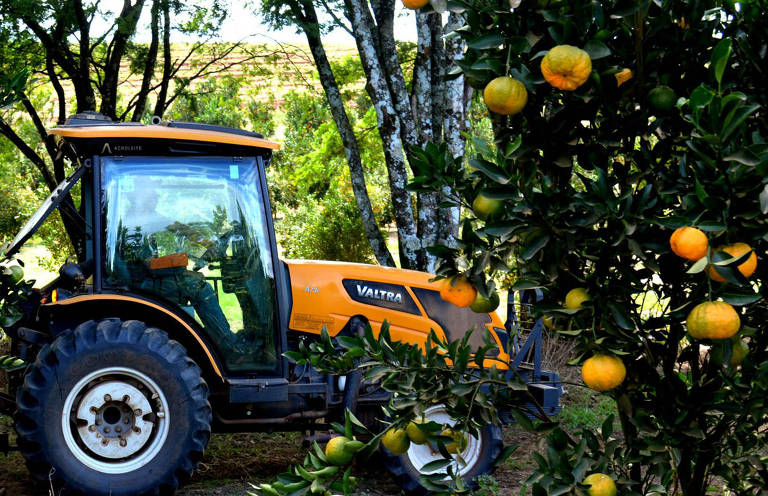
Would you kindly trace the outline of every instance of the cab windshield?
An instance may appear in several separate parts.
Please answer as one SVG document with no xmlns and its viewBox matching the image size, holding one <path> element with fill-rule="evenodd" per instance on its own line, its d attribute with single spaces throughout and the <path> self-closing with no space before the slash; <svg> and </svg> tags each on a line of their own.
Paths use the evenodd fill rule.
<svg viewBox="0 0 768 496">
<path fill-rule="evenodd" d="M 278 365 L 275 335 L 274 273 L 264 203 L 259 185 L 258 164 L 256 158 L 192 157 L 177 158 L 155 157 L 103 157 L 102 161 L 103 204 L 106 234 L 105 251 L 105 281 L 109 286 L 126 288 L 160 298 L 187 312 L 203 326 L 230 370 L 248 372 L 274 371 Z"/>
</svg>

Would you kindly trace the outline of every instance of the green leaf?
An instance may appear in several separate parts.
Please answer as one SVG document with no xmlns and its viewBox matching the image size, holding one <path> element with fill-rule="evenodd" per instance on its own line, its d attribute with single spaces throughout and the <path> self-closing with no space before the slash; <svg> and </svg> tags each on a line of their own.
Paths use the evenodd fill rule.
<svg viewBox="0 0 768 496">
<path fill-rule="evenodd" d="M 634 330 L 634 326 L 631 319 L 627 314 L 625 309 L 621 308 L 618 304 L 614 303 L 609 303 L 608 306 L 611 311 L 615 321 L 622 328 L 626 330 Z"/>
<path fill-rule="evenodd" d="M 516 291 L 530 289 L 535 289 L 543 287 L 542 284 L 537 283 L 529 280 L 521 279 L 511 286 L 510 290 Z"/>
<path fill-rule="evenodd" d="M 585 44 L 584 49 L 589 55 L 592 60 L 597 60 L 608 56 L 611 54 L 611 50 L 602 42 L 597 40 L 590 40 Z"/>
<path fill-rule="evenodd" d="M 734 290 L 729 290 L 720 294 L 720 297 L 726 302 L 732 305 L 737 306 L 749 305 L 758 301 L 763 298 L 760 294 L 751 292 L 748 293 L 744 292 L 738 292 Z"/>
<path fill-rule="evenodd" d="M 759 196 L 761 211 L 764 214 L 768 214 L 768 185 L 766 185 L 763 190 L 760 194 Z"/>
<path fill-rule="evenodd" d="M 502 34 L 498 33 L 489 33 L 473 40 L 467 43 L 469 49 L 479 50 L 491 48 L 496 48 L 500 46 L 504 43 L 504 38 Z"/>
<path fill-rule="evenodd" d="M 714 96 L 714 92 L 703 84 L 694 89 L 689 99 L 689 104 L 692 109 L 697 109 L 705 106 L 709 104 L 712 100 Z"/>
<path fill-rule="evenodd" d="M 543 233 L 535 237 L 528 245 L 522 255 L 522 258 L 526 260 L 530 260 L 549 242 L 550 238 L 549 234 Z"/>
<path fill-rule="evenodd" d="M 426 464 L 421 468 L 420 472 L 424 473 L 425 472 L 431 472 L 443 469 L 444 468 L 453 463 L 453 459 L 440 459 L 433 461 Z"/>
<path fill-rule="evenodd" d="M 702 257 L 690 267 L 687 271 L 688 274 L 696 274 L 702 272 L 707 266 L 709 262 L 707 257 Z"/>
<path fill-rule="evenodd" d="M 496 182 L 503 185 L 509 183 L 510 179 L 497 165 L 486 160 L 478 159 L 471 159 L 468 164 L 473 168 L 483 173 L 491 179 Z"/>
<path fill-rule="evenodd" d="M 719 86 L 721 85 L 722 78 L 729 58 L 731 53 L 732 41 L 730 38 L 724 38 L 716 45 L 712 52 L 710 68 Z"/>
<path fill-rule="evenodd" d="M 746 149 L 743 149 L 723 158 L 724 161 L 734 161 L 750 166 L 755 166 L 761 162 L 760 158 L 750 151 Z"/>
</svg>

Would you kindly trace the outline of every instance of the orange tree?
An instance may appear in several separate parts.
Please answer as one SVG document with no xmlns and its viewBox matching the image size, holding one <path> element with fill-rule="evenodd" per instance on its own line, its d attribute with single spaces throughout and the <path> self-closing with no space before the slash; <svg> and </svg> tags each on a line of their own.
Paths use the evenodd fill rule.
<svg viewBox="0 0 768 496">
<path fill-rule="evenodd" d="M 620 494 L 703 494 L 715 483 L 740 494 L 760 494 L 768 484 L 763 427 L 768 421 L 768 336 L 765 332 L 768 229 L 768 123 L 765 118 L 768 4 L 764 2 L 540 0 L 452 0 L 447 7 L 463 13 L 467 24 L 456 32 L 469 44 L 464 58 L 450 74 L 462 73 L 474 88 L 491 100 L 495 143 L 473 142 L 474 156 L 453 160 L 444 145 L 431 144 L 413 152 L 414 190 L 438 191 L 448 186 L 457 194 L 451 201 L 469 208 L 495 199 L 503 208 L 482 208 L 463 222 L 458 247 L 431 247 L 440 260 L 438 277 L 466 276 L 482 296 L 494 292 L 491 275 L 514 273 L 514 289 L 542 288 L 546 295 L 536 314 L 568 322 L 559 331 L 574 340 L 574 364 L 584 364 L 584 383 L 615 399 L 622 436 L 614 436 L 612 418 L 599 431 L 570 434 L 548 421 L 538 426 L 517 415 L 523 427 L 549 431 L 545 453 L 536 456 L 537 467 L 526 483 L 534 495 L 587 494 L 586 480 L 609 484 L 602 473 L 614 481 Z M 339 358 L 328 341 L 293 357 L 330 371 L 343 371 L 353 357 L 367 356 L 370 378 L 382 378 L 393 395 L 387 414 L 400 427 L 434 401 L 445 401 L 467 430 L 495 416 L 494 406 L 520 401 L 521 383 L 499 380 L 486 370 L 459 377 L 450 368 L 438 367 L 440 356 L 417 358 L 418 353 L 369 336 L 342 341 L 347 352 Z M 470 352 L 459 343 L 442 347 L 459 356 Z M 440 490 L 439 479 L 425 480 L 429 489 Z M 481 381 L 489 392 L 478 395 Z M 461 493 L 460 484 L 446 492 Z"/>
<path fill-rule="evenodd" d="M 766 486 L 763 436 L 757 431 L 766 422 L 765 396 L 768 383 L 765 288 L 767 239 L 768 124 L 765 119 L 766 71 L 760 60 L 766 48 L 766 2 L 534 1 L 455 1 L 452 6 L 466 11 L 467 25 L 459 31 L 470 47 L 459 68 L 478 91 L 499 76 L 511 76 L 526 85 L 528 102 L 518 114 L 507 116 L 492 113 L 496 145 L 477 143 L 478 156 L 469 158 L 469 168 L 445 167 L 440 147 L 424 150 L 414 187 L 427 189 L 450 185 L 461 195 L 455 199 L 469 207 L 478 193 L 504 201 L 502 212 L 487 221 L 466 219 L 459 248 L 434 248 L 443 260 L 438 275 L 466 272 L 481 292 L 492 290 L 483 283 L 491 272 L 517 270 L 516 288 L 543 287 L 548 298 L 536 308 L 540 314 L 565 316 L 570 322 L 564 333 L 574 338 L 575 364 L 597 355 L 620 357 L 627 372 L 622 384 L 607 392 L 616 399 L 624 441 L 603 439 L 602 433 L 587 433 L 579 440 L 559 434 L 551 436 L 552 455 L 538 459 L 534 493 L 549 494 L 578 487 L 572 470 L 587 457 L 590 467 L 614 475 L 623 494 L 675 493 L 702 495 L 716 477 L 738 494 L 756 493 Z M 670 250 L 670 235 L 683 225 L 700 229 L 705 246 L 692 263 Z M 566 309 L 562 303 L 570 289 L 585 287 L 591 299 L 581 307 Z M 722 300 L 727 303 L 696 307 L 709 300 Z"/>
</svg>

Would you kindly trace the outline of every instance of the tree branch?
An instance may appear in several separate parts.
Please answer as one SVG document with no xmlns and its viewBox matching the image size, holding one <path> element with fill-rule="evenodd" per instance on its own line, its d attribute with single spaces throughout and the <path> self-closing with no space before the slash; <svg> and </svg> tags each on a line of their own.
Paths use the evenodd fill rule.
<svg viewBox="0 0 768 496">
<path fill-rule="evenodd" d="M 24 156 L 32 162 L 41 174 L 47 187 L 50 191 L 54 190 L 57 184 L 43 159 L 5 122 L 0 120 L 0 133 L 7 138 L 21 151 Z"/>
</svg>

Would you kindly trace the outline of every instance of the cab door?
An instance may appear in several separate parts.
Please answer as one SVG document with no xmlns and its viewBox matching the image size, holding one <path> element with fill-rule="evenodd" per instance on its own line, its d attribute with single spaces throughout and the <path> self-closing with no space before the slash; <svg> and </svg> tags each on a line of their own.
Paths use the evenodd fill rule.
<svg viewBox="0 0 768 496">
<path fill-rule="evenodd" d="M 186 312 L 202 326 L 231 375 L 281 375 L 282 341 L 280 337 L 276 288 L 274 242 L 263 185 L 263 173 L 259 157 L 103 157 L 101 161 L 104 228 L 106 232 L 104 251 L 104 286 L 127 288 L 176 306 L 180 312 Z"/>
</svg>

